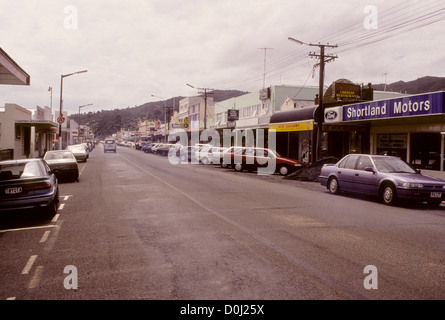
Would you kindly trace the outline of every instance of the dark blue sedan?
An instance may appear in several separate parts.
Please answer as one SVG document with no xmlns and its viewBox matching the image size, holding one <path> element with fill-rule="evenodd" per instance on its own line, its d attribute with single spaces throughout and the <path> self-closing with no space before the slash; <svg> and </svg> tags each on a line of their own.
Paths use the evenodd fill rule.
<svg viewBox="0 0 445 320">
<path fill-rule="evenodd" d="M 42 213 L 48 217 L 54 216 L 58 209 L 59 200 L 58 181 L 55 175 L 43 159 L 23 159 L 19 160 L 14 160 L 0 161 L 0 213 L 6 211 L 12 211 L 24 209 L 32 209 Z"/>
<path fill-rule="evenodd" d="M 445 181 L 440 179 L 420 174 L 419 170 L 414 169 L 398 157 L 376 155 L 356 154 L 349 154 L 335 164 L 326 164 L 322 167 L 318 181 L 332 193 L 338 193 L 342 191 L 378 196 L 383 203 L 391 206 L 401 199 L 419 202 L 426 202 L 431 205 L 436 206 L 440 205 L 445 199 Z"/>
</svg>

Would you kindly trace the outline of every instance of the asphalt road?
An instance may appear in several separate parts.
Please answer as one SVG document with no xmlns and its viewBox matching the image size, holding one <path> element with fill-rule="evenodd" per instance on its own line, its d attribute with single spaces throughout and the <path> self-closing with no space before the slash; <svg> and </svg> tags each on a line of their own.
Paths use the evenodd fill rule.
<svg viewBox="0 0 445 320">
<path fill-rule="evenodd" d="M 60 184 L 61 204 L 58 214 L 52 221 L 42 221 L 31 212 L 19 215 L 0 215 L 0 299 L 32 300 L 36 299 L 79 300 L 117 299 L 192 300 L 229 300 L 408 299 L 445 299 L 445 206 L 433 209 L 423 205 L 388 207 L 373 199 L 347 195 L 330 195 L 319 183 L 284 180 L 279 175 L 259 176 L 255 173 L 240 173 L 214 166 L 183 164 L 173 165 L 165 158 L 122 147 L 115 153 L 104 153 L 100 144 L 92 153 L 88 162 L 80 165 L 82 172 L 78 182 Z"/>
</svg>

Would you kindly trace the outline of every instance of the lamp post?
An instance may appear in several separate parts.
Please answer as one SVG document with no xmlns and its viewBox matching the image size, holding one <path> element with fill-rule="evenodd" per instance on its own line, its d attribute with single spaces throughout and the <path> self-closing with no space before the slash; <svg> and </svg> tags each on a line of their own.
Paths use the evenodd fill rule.
<svg viewBox="0 0 445 320">
<path fill-rule="evenodd" d="M 50 93 L 50 104 L 51 114 L 52 112 L 52 94 L 53 88 L 51 87 L 49 87 L 48 90 Z"/>
<path fill-rule="evenodd" d="M 207 93 L 208 90 L 212 90 L 214 89 L 204 88 L 197 88 L 192 85 L 187 83 L 186 85 L 192 88 L 204 91 L 200 93 L 204 93 L 204 130 L 208 129 L 207 128 L 207 95 L 211 93 Z"/>
<path fill-rule="evenodd" d="M 324 76 L 324 67 L 325 63 L 337 58 L 337 56 L 329 55 L 325 55 L 325 48 L 333 48 L 337 47 L 337 45 L 305 43 L 305 42 L 295 39 L 291 37 L 288 37 L 288 40 L 298 43 L 300 45 L 316 46 L 320 48 L 320 54 L 316 54 L 312 53 L 308 54 L 312 57 L 319 57 L 320 61 L 319 66 L 319 87 L 318 102 L 319 104 L 315 112 L 314 119 L 318 123 L 317 137 L 316 156 L 316 160 L 319 160 L 320 154 L 321 139 L 322 131 L 322 127 L 324 119 L 323 100 Z"/>
<path fill-rule="evenodd" d="M 94 105 L 92 104 L 87 104 L 85 105 L 79 106 L 78 119 L 78 138 L 79 142 L 78 140 L 79 144 L 81 142 L 80 139 L 81 141 L 80 136 L 80 109 L 84 107 Z"/>
<path fill-rule="evenodd" d="M 66 77 L 72 76 L 73 75 L 87 72 L 87 70 L 82 70 L 84 71 L 80 71 L 68 74 L 62 75 L 61 74 L 61 79 L 60 98 L 60 104 L 59 117 L 63 119 L 63 97 L 62 99 L 63 91 L 63 79 Z M 59 150 L 62 150 L 62 125 L 63 121 L 59 122 Z"/>
<path fill-rule="evenodd" d="M 163 98 L 152 94 L 151 96 L 154 97 L 161 99 L 164 103 L 164 114 L 165 120 L 164 118 L 165 126 L 165 130 L 166 130 L 164 139 L 165 141 L 163 142 L 167 142 L 167 134 L 168 130 L 167 117 L 167 111 L 166 102 Z"/>
</svg>

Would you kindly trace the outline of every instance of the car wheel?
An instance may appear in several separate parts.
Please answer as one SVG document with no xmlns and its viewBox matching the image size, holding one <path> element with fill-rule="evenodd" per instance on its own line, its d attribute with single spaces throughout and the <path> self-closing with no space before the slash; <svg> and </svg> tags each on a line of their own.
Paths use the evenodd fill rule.
<svg viewBox="0 0 445 320">
<path fill-rule="evenodd" d="M 236 163 L 234 166 L 234 170 L 240 172 L 243 170 L 243 167 L 241 163 Z"/>
<path fill-rule="evenodd" d="M 396 191 L 393 185 L 388 184 L 383 187 L 381 194 L 381 199 L 384 204 L 389 205 L 393 205 L 396 201 L 397 198 Z"/>
<path fill-rule="evenodd" d="M 279 174 L 283 176 L 287 175 L 289 171 L 287 166 L 285 165 L 283 165 L 279 167 Z"/>
<path fill-rule="evenodd" d="M 210 162 L 208 158 L 206 157 L 205 157 L 201 159 L 201 163 L 205 165 L 208 165 Z"/>
<path fill-rule="evenodd" d="M 339 184 L 337 178 L 334 177 L 329 180 L 328 185 L 329 192 L 333 194 L 337 194 L 341 191 L 340 190 Z"/>
</svg>

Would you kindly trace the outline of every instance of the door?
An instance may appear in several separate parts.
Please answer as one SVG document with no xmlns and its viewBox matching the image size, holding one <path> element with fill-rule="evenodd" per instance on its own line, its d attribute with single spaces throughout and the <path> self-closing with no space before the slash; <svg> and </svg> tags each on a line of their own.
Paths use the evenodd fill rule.
<svg viewBox="0 0 445 320">
<path fill-rule="evenodd" d="M 356 169 L 356 164 L 359 157 L 358 155 L 350 155 L 339 165 L 337 173 L 340 189 L 344 191 L 353 191 L 354 186 L 354 176 L 356 172 L 355 167 Z"/>
<path fill-rule="evenodd" d="M 373 164 L 369 156 L 360 156 L 357 163 L 356 169 L 354 175 L 354 187 L 355 191 L 359 193 L 375 195 L 378 191 L 378 183 L 377 178 Z M 375 172 L 366 171 L 365 168 L 373 168 Z"/>
</svg>

